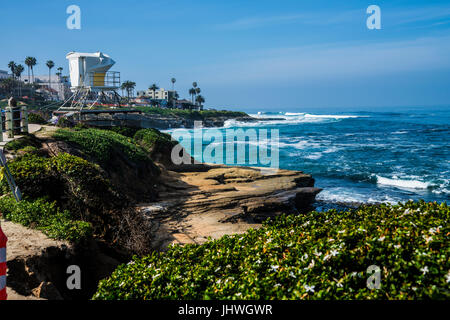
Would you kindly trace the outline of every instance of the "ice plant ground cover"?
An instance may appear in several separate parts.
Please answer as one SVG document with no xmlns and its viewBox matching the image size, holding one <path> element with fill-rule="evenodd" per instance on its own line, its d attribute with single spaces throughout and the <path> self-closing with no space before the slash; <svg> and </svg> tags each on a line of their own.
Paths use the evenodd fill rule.
<svg viewBox="0 0 450 320">
<path fill-rule="evenodd" d="M 366 206 L 353 211 L 310 212 L 300 216 L 283 216 L 267 222 L 259 230 L 250 230 L 245 234 L 229 236 L 201 245 L 172 246 L 166 253 L 157 253 L 141 258 L 136 257 L 127 264 L 121 266 L 108 278 L 101 281 L 94 299 L 430 299 L 448 299 L 450 275 L 449 250 L 449 219 L 450 209 L 446 203 L 411 202 L 403 204 Z M 367 287 L 368 266 L 377 265 L 381 270 L 381 288 L 372 290 Z"/>
</svg>

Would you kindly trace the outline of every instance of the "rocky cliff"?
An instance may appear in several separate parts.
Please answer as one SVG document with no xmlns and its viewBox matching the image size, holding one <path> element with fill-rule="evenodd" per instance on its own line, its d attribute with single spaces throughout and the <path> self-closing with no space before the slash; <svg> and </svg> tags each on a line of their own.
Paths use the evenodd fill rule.
<svg viewBox="0 0 450 320">
<path fill-rule="evenodd" d="M 139 205 L 139 208 L 151 223 L 154 248 L 163 249 L 172 243 L 184 244 L 189 243 L 203 243 L 210 237 L 216 239 L 226 234 L 241 233 L 251 228 L 258 228 L 265 219 L 285 213 L 290 214 L 299 214 L 310 209 L 311 205 L 320 189 L 314 187 L 314 180 L 311 176 L 298 171 L 278 170 L 268 173 L 252 167 L 231 167 L 216 165 L 195 165 L 186 170 L 182 168 L 176 171 L 164 171 L 160 177 L 160 184 L 158 201 Z"/>
</svg>

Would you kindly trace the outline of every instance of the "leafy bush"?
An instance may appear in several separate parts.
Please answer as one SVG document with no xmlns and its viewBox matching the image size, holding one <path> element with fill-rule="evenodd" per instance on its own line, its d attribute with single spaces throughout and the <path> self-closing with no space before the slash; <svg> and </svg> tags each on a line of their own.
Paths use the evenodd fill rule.
<svg viewBox="0 0 450 320">
<path fill-rule="evenodd" d="M 203 111 L 193 110 L 173 109 L 169 108 L 147 107 L 139 107 L 135 108 L 146 114 L 156 114 L 165 116 L 180 117 L 187 119 L 196 120 L 203 120 L 207 118 L 211 118 L 224 117 L 228 118 L 245 117 L 249 116 L 244 112 L 233 111 L 219 110 L 201 110 Z"/>
<path fill-rule="evenodd" d="M 397 206 L 385 205 L 363 207 L 357 210 L 340 212 L 333 210 L 321 213 L 313 212 L 297 216 L 283 216 L 271 222 L 265 223 L 261 229 L 249 231 L 243 235 L 225 236 L 218 240 L 199 245 L 173 246 L 165 253 L 139 258 L 119 267 L 109 278 L 101 281 L 94 299 L 422 299 L 426 298 L 449 299 L 448 283 L 450 276 L 449 249 L 449 220 L 450 209 L 446 204 L 428 203 L 422 202 L 418 203 L 410 202 Z M 377 290 L 368 290 L 366 283 L 368 277 L 367 268 L 372 265 L 381 267 L 381 288 Z"/>
<path fill-rule="evenodd" d="M 29 199 L 36 199 L 40 197 L 47 197 L 53 201 L 57 201 L 60 206 L 67 208 L 78 217 L 91 220 L 99 216 L 102 211 L 105 207 L 110 207 L 121 204 L 121 200 L 111 188 L 109 181 L 104 178 L 98 165 L 93 164 L 81 158 L 66 153 L 62 153 L 54 157 L 46 158 L 33 154 L 27 154 L 14 160 L 9 163 L 10 170 L 25 197 Z M 8 193 L 9 189 L 5 180 L 0 185 L 0 190 L 2 194 Z"/>
<path fill-rule="evenodd" d="M 81 129 L 77 130 L 63 129 L 59 129 L 54 133 L 53 137 L 67 142 L 74 143 L 81 147 L 82 151 L 92 157 L 98 162 L 103 164 L 109 161 L 113 157 L 115 152 L 119 152 L 125 154 L 131 161 L 149 161 L 149 160 L 145 152 L 141 147 L 137 146 L 133 140 L 122 135 L 121 134 L 106 130 L 94 129 Z"/>
<path fill-rule="evenodd" d="M 65 117 L 60 117 L 57 122 L 57 126 L 63 128 L 70 128 L 74 127 L 74 123 Z"/>
<path fill-rule="evenodd" d="M 110 130 L 117 133 L 130 138 L 133 138 L 136 132 L 141 129 L 136 128 L 120 126 L 115 126 L 113 127 L 107 127 L 107 130 Z"/>
<path fill-rule="evenodd" d="M 7 143 L 4 148 L 8 151 L 17 151 L 26 147 L 31 146 L 37 148 L 41 147 L 41 143 L 32 135 L 26 135 L 18 139 L 13 140 Z"/>
<path fill-rule="evenodd" d="M 31 124 L 46 124 L 47 122 L 40 114 L 34 113 L 29 113 L 28 116 L 28 122 Z"/>
<path fill-rule="evenodd" d="M 11 197 L 2 197 L 0 200 L 0 211 L 5 218 L 14 222 L 19 223 L 27 227 L 33 227 L 42 231 L 51 238 L 70 241 L 74 242 L 78 242 L 91 236 L 92 232 L 92 228 L 91 224 L 87 222 L 74 220 L 68 211 L 60 211 L 57 207 L 55 202 L 51 203 L 42 199 L 38 199 L 33 201 L 23 200 L 18 203 Z"/>
<path fill-rule="evenodd" d="M 161 133 L 159 130 L 151 128 L 152 129 L 142 129 L 136 132 L 134 136 L 135 141 L 141 145 L 148 152 L 150 156 L 153 160 L 164 164 L 169 168 L 173 163 L 171 157 L 172 149 L 178 142 L 172 140 L 170 135 L 165 133 Z"/>
<path fill-rule="evenodd" d="M 134 138 L 137 142 L 148 150 L 152 150 L 159 146 L 167 146 L 171 147 L 177 143 L 176 141 L 172 141 L 171 136 L 166 133 L 162 133 L 156 129 L 150 128 L 148 129 L 142 129 L 136 132 Z"/>
</svg>

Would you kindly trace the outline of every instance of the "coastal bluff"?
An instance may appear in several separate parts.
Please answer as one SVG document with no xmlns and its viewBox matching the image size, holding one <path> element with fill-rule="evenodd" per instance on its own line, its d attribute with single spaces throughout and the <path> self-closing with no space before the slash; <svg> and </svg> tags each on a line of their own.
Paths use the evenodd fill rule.
<svg viewBox="0 0 450 320">
<path fill-rule="evenodd" d="M 204 115 L 205 112 L 201 112 L 197 114 L 193 113 L 187 116 L 181 113 L 170 112 L 158 114 L 159 113 L 144 113 L 140 114 L 136 113 L 116 113 L 111 114 L 103 113 L 94 115 L 84 114 L 82 121 L 85 125 L 99 127 L 113 127 L 118 126 L 122 127 L 145 128 L 153 128 L 161 130 L 165 130 L 175 128 L 194 128 L 194 121 L 202 121 L 203 127 L 224 127 L 226 120 L 232 120 L 244 122 L 256 122 L 256 119 L 243 113 L 243 114 L 230 112 L 230 114 L 219 111 L 209 115 Z M 76 122 L 75 118 L 73 121 Z"/>
<path fill-rule="evenodd" d="M 204 164 L 191 166 L 187 169 L 182 167 L 175 171 L 164 170 L 160 177 L 159 197 L 157 201 L 138 205 L 139 209 L 151 223 L 152 245 L 155 249 L 164 249 L 172 243 L 181 244 L 195 243 L 200 244 L 206 242 L 208 238 L 217 239 L 227 234 L 243 233 L 250 228 L 259 228 L 265 219 L 283 214 L 300 214 L 309 210 L 321 188 L 314 188 L 314 179 L 309 175 L 299 171 L 275 170 L 269 173 L 254 167 L 232 167 L 221 165 L 211 165 Z"/>
<path fill-rule="evenodd" d="M 6 220 L 2 224 L 10 241 L 10 251 L 8 255 L 8 282 L 12 299 L 83 299 L 94 295 L 99 280 L 109 276 L 118 265 L 129 262 L 132 256 L 144 256 L 156 251 L 164 251 L 172 244 L 199 244 L 228 235 L 244 233 L 251 228 L 258 229 L 266 219 L 286 214 L 301 215 L 310 210 L 320 189 L 314 187 L 314 180 L 310 175 L 297 171 L 207 164 L 175 165 L 170 160 L 170 152 L 175 144 L 169 135 L 155 129 L 117 128 L 102 129 L 82 126 L 70 128 L 42 125 L 40 130 L 5 144 L 5 153 L 12 173 L 25 198 L 19 203 L 9 196 L 7 186 L 1 184 L 0 211 Z M 81 291 L 76 293 L 68 290 L 62 277 L 68 265 L 78 265 L 84 270 L 90 270 Z"/>
</svg>

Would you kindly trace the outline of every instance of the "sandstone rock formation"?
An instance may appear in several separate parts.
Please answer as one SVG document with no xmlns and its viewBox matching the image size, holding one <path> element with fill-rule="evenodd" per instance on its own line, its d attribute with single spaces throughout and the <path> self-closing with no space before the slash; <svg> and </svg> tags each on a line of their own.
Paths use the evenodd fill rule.
<svg viewBox="0 0 450 320">
<path fill-rule="evenodd" d="M 216 165 L 195 165 L 184 171 L 180 168 L 179 172 L 169 171 L 164 171 L 160 180 L 159 201 L 146 204 L 139 204 L 139 208 L 151 222 L 155 248 L 163 249 L 172 243 L 204 243 L 209 237 L 216 239 L 226 234 L 242 233 L 251 228 L 258 228 L 264 220 L 284 213 L 289 214 L 298 214 L 309 209 L 320 189 L 314 187 L 314 180 L 311 176 L 298 171 L 278 170 L 267 173 L 258 168 L 248 167 L 231 167 Z"/>
</svg>

